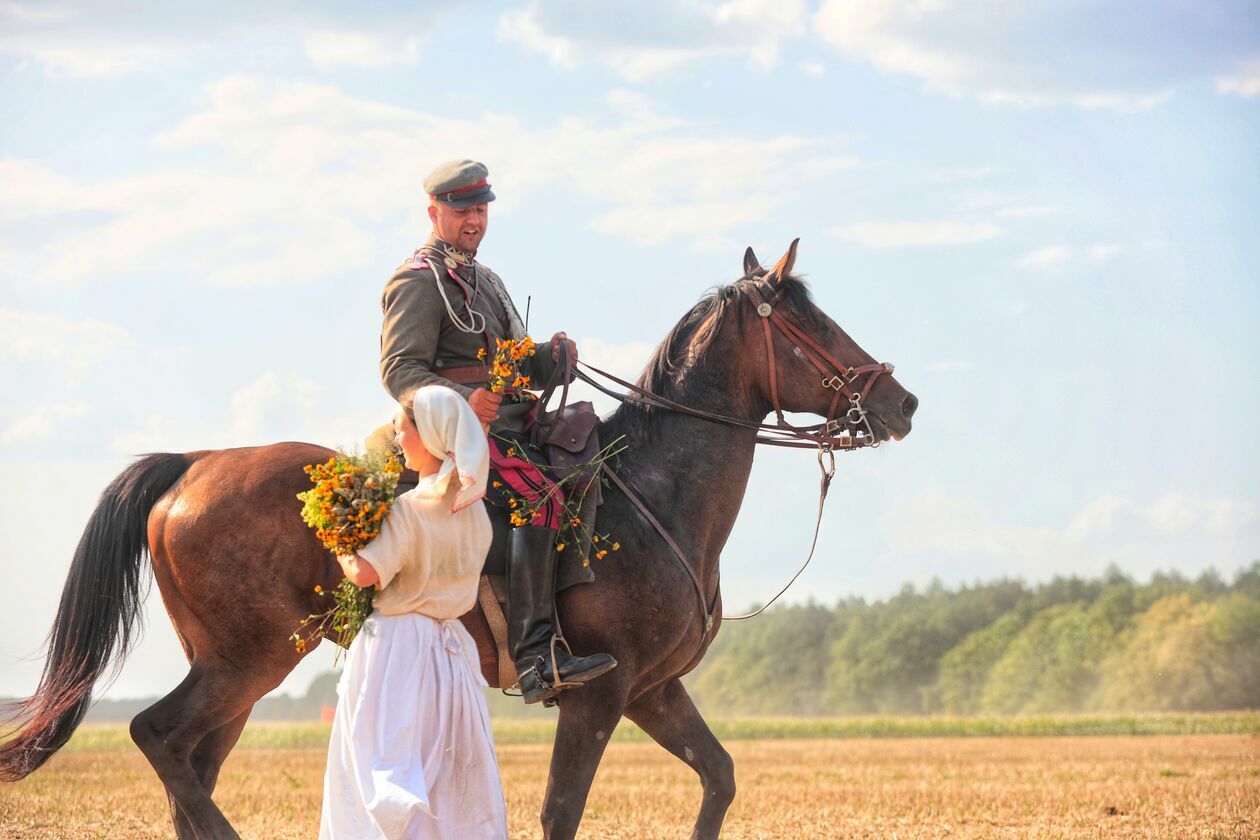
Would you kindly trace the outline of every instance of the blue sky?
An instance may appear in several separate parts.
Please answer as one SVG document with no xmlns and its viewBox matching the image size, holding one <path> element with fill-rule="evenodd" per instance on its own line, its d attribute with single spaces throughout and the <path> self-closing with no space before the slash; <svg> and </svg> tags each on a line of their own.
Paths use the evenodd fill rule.
<svg viewBox="0 0 1260 840">
<path fill-rule="evenodd" d="M 391 411 L 376 374 L 380 290 L 392 269 L 424 238 L 422 176 L 438 162 L 467 155 L 487 162 L 498 196 L 482 256 L 531 307 L 535 335 L 567 329 L 590 361 L 633 376 L 674 321 L 707 289 L 736 278 L 746 244 L 771 263 L 795 236 L 818 303 L 921 398 L 915 431 L 904 442 L 842 458 L 817 557 L 791 598 L 885 597 L 906 583 L 1099 573 L 1110 563 L 1139 578 L 1159 569 L 1231 571 L 1260 557 L 1260 457 L 1249 432 L 1259 409 L 1256 324 L 1260 308 L 1260 20 L 1247 3 L 895 2 L 884 0 L 449 4 L 276 4 L 29 3 L 0 1 L 0 453 L 14 478 L 0 484 L 4 581 L 0 597 L 0 695 L 30 692 L 38 676 L 37 647 L 52 618 L 74 545 L 102 487 L 137 453 L 303 440 L 351 446 Z M 777 589 L 807 548 L 817 473 L 808 453 L 762 453 L 722 565 L 726 601 L 737 609 Z M 149 632 L 110 691 L 117 697 L 165 692 L 184 666 L 156 593 L 149 596 Z M 322 650 L 286 687 L 297 691 L 329 659 Z"/>
</svg>

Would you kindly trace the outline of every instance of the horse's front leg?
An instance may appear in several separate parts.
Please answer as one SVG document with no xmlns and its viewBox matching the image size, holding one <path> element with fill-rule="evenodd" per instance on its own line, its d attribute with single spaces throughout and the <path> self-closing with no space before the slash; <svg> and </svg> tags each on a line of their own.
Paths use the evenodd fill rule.
<svg viewBox="0 0 1260 840">
<path fill-rule="evenodd" d="M 576 835 L 594 776 L 606 747 L 625 707 L 627 687 L 612 680 L 615 673 L 562 693 L 559 702 L 559 715 L 546 793 L 541 816 L 544 837 L 548 840 L 569 840 Z"/>
<path fill-rule="evenodd" d="M 636 723 L 658 743 L 694 769 L 701 779 L 704 795 L 700 811 L 692 835 L 692 840 L 714 840 L 718 837 L 726 813 L 735 796 L 734 766 L 731 757 L 712 733 L 679 680 L 674 678 L 640 699 L 625 710 L 626 716 Z"/>
</svg>

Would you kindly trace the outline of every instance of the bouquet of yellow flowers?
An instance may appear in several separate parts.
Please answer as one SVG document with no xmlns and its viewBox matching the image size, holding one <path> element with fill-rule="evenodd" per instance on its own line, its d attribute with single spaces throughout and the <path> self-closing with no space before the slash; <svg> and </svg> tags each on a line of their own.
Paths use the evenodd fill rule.
<svg viewBox="0 0 1260 840">
<path fill-rule="evenodd" d="M 339 452 L 323 464 L 309 465 L 304 468 L 315 487 L 297 496 L 304 503 L 301 514 L 304 521 L 312 528 L 325 547 L 337 554 L 349 554 L 364 546 L 379 534 L 383 521 L 389 512 L 402 467 L 393 455 L 351 455 Z"/>
<path fill-rule="evenodd" d="M 509 387 L 517 389 L 529 387 L 531 378 L 521 372 L 524 360 L 535 355 L 536 345 L 532 338 L 526 336 L 520 339 L 496 339 L 496 351 L 489 365 L 490 373 L 486 388 L 493 393 L 502 393 Z M 478 351 L 478 358 L 484 360 L 486 356 L 485 348 Z"/>
<path fill-rule="evenodd" d="M 337 554 L 351 554 L 366 545 L 379 534 L 383 523 L 390 511 L 402 466 L 393 455 L 361 455 L 339 452 L 323 464 L 313 464 L 304 468 L 314 487 L 296 496 L 303 502 L 301 516 L 327 549 Z M 344 578 L 332 594 L 335 605 L 323 613 L 309 615 L 290 638 L 299 653 L 304 653 L 310 644 L 328 635 L 342 648 L 347 648 L 370 612 L 374 590 L 357 586 Z M 321 597 L 329 595 L 317 584 L 312 590 Z"/>
</svg>

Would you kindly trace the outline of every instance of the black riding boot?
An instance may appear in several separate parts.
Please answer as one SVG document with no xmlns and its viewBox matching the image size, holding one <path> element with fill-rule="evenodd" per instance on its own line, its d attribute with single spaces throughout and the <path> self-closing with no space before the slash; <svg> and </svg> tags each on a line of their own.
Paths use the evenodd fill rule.
<svg viewBox="0 0 1260 840">
<path fill-rule="evenodd" d="M 557 554 L 555 547 L 557 533 L 551 529 L 535 526 L 523 526 L 512 529 L 509 535 L 507 558 L 509 650 L 515 662 L 521 691 L 526 703 L 534 703 L 552 698 L 569 683 L 582 683 L 601 675 L 616 666 L 616 660 L 608 654 L 573 657 L 562 644 L 555 645 L 555 668 L 551 660 Z M 555 686 L 558 667 L 560 687 Z"/>
</svg>

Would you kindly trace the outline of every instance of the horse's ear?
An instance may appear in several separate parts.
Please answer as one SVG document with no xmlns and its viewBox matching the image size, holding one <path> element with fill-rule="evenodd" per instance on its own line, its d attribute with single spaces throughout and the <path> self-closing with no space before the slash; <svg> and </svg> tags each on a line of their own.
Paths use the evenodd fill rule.
<svg viewBox="0 0 1260 840">
<path fill-rule="evenodd" d="M 751 276 L 760 269 L 760 263 L 755 254 L 751 246 L 746 249 L 743 260 L 744 276 Z"/>
<path fill-rule="evenodd" d="M 788 250 L 773 268 L 772 273 L 776 282 L 782 279 L 790 274 L 794 265 L 799 239 L 799 238 L 793 240 Z"/>
</svg>

